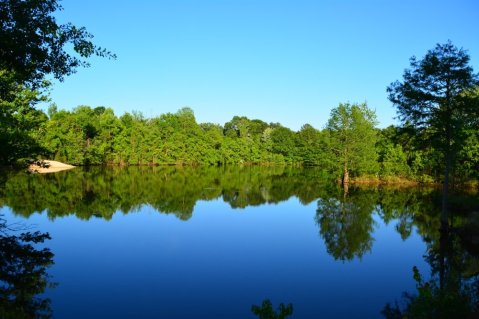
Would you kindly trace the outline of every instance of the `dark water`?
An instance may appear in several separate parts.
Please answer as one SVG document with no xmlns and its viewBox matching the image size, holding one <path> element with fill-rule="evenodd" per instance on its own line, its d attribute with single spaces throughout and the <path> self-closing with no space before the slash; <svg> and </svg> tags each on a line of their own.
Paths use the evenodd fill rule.
<svg viewBox="0 0 479 319">
<path fill-rule="evenodd" d="M 0 265 L 1 317 L 16 318 L 12 313 L 26 312 L 61 318 L 256 318 L 250 308 L 269 298 L 275 309 L 281 302 L 294 304 L 293 318 L 383 318 L 382 312 L 389 303 L 389 318 L 394 318 L 397 305 L 403 312 L 407 309 L 418 318 L 437 317 L 473 317 L 477 301 L 479 263 L 476 259 L 479 223 L 474 212 L 479 210 L 475 194 L 458 194 L 451 198 L 451 230 L 440 234 L 439 211 L 441 198 L 433 188 L 352 188 L 346 194 L 316 169 L 242 167 L 214 168 L 132 168 L 123 169 L 80 168 L 51 175 L 2 174 L 0 178 L 0 220 L 6 221 L 0 227 L 4 260 Z M 26 229 L 30 231 L 48 232 L 52 239 L 32 245 L 28 255 L 47 247 L 53 256 L 35 255 L 26 261 L 25 251 L 4 240 Z M 25 271 L 18 262 L 8 273 L 7 251 L 17 253 L 9 255 L 46 272 Z M 12 282 L 28 293 L 11 292 Z"/>
</svg>

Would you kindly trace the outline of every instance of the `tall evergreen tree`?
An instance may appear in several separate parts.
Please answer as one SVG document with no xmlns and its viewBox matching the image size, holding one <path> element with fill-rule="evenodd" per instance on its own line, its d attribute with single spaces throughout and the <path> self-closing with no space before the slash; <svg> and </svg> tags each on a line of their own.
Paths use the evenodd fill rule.
<svg viewBox="0 0 479 319">
<path fill-rule="evenodd" d="M 420 139 L 434 145 L 443 154 L 444 176 L 442 215 L 442 222 L 447 223 L 447 201 L 450 172 L 457 154 L 462 148 L 464 139 L 463 131 L 475 121 L 479 113 L 478 107 L 469 101 L 467 92 L 472 89 L 479 83 L 477 74 L 473 74 L 473 69 L 469 64 L 470 57 L 465 50 L 457 48 L 450 41 L 444 44 L 437 44 L 435 48 L 428 51 L 422 60 L 418 60 L 413 56 L 410 60 L 410 69 L 405 70 L 403 76 L 403 82 L 397 81 L 393 83 L 387 88 L 389 99 L 397 108 L 399 119 L 405 124 L 410 123 L 415 127 Z"/>
</svg>

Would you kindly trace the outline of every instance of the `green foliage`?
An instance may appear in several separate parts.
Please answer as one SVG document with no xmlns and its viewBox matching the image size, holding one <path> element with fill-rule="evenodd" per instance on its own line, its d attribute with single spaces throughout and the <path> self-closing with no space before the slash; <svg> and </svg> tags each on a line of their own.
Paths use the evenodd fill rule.
<svg viewBox="0 0 479 319">
<path fill-rule="evenodd" d="M 54 15 L 55 11 L 62 9 L 57 0 L 24 1 L 18 0 L 0 1 L 0 48 L 9 48 L 0 50 L 0 70 L 7 70 L 14 73 L 15 82 L 26 84 L 34 88 L 39 88 L 47 75 L 52 75 L 59 80 L 63 80 L 64 76 L 74 73 L 77 67 L 90 65 L 85 59 L 93 55 L 115 58 L 115 56 L 106 50 L 96 46 L 90 40 L 94 37 L 82 27 L 78 28 L 70 23 L 64 24 L 58 24 Z M 64 50 L 70 44 L 76 55 L 72 55 L 71 50 Z"/>
<path fill-rule="evenodd" d="M 407 156 L 402 149 L 401 145 L 395 145 L 389 142 L 385 142 L 382 146 L 379 156 L 379 161 L 381 165 L 380 173 L 382 177 L 391 177 L 389 176 L 408 178 L 411 174 L 411 170 L 407 162 Z"/>
<path fill-rule="evenodd" d="M 271 132 L 270 136 L 272 143 L 272 149 L 273 153 L 279 154 L 283 156 L 287 161 L 294 161 L 296 152 L 296 138 L 294 132 L 287 128 L 281 126 L 274 128 Z"/>
<path fill-rule="evenodd" d="M 479 131 L 473 130 L 468 130 L 466 133 L 467 136 L 464 141 L 464 145 L 458 155 L 457 162 L 455 170 L 456 176 L 463 181 L 475 180 L 479 180 L 479 174 L 478 176 L 479 168 Z"/>
<path fill-rule="evenodd" d="M 34 107 L 38 102 L 45 101 L 46 97 L 40 94 L 39 92 L 18 84 L 14 81 L 12 73 L 0 69 L 0 143 L 1 147 L 0 152 L 0 163 L 9 164 L 14 163 L 17 159 L 32 156 L 41 152 L 37 140 L 40 136 L 44 124 L 47 120 L 46 115 L 41 111 L 35 109 Z"/>
<path fill-rule="evenodd" d="M 477 76 L 473 72 L 472 67 L 468 65 L 470 59 L 467 53 L 448 42 L 442 45 L 438 43 L 435 48 L 427 53 L 423 59 L 419 61 L 414 56 L 410 60 L 411 69 L 406 69 L 403 76 L 404 82 L 397 81 L 388 86 L 389 98 L 397 107 L 400 120 L 410 123 L 431 140 L 436 142 L 448 151 L 452 145 L 445 145 L 448 139 L 454 141 L 458 136 L 460 128 L 467 124 L 471 119 L 467 115 L 477 115 L 477 109 L 462 98 L 463 94 L 478 84 Z"/>
<path fill-rule="evenodd" d="M 118 118 L 111 108 L 80 106 L 70 111 L 58 110 L 54 104 L 49 111 L 50 118 L 32 107 L 38 97 L 34 91 L 23 89 L 25 93 L 17 96 L 16 103 L 2 103 L 6 115 L 2 120 L 16 125 L 5 125 L 0 128 L 7 152 L 1 153 L 4 164 L 20 158 L 39 155 L 75 165 L 102 165 L 107 164 L 122 165 L 213 165 L 244 164 L 317 166 L 339 178 L 344 176 L 346 165 L 348 174 L 357 179 L 363 176 L 380 176 L 382 181 L 396 183 L 411 180 L 427 183 L 436 181 L 442 176 L 439 168 L 443 157 L 431 144 L 428 148 L 417 149 L 407 132 L 408 128 L 389 127 L 381 130 L 374 128 L 374 113 L 364 105 L 342 104 L 332 112 L 332 116 L 325 130 L 318 130 L 306 123 L 297 133 L 278 124 L 267 124 L 259 120 L 250 120 L 245 117 L 236 117 L 225 125 L 231 128 L 226 130 L 221 125 L 209 123 L 197 123 L 193 111 L 189 108 L 184 108 L 175 113 L 168 113 L 149 119 L 145 118 L 141 113 L 126 113 Z M 477 178 L 477 131 L 470 129 L 464 142 L 464 147 L 458 155 L 458 163 L 455 167 L 457 181 L 466 182 Z M 14 108 L 24 104 L 20 112 Z M 239 135 L 234 127 L 241 127 Z M 21 102 L 20 96 L 26 99 Z"/>
<path fill-rule="evenodd" d="M 330 160 L 336 173 L 342 177 L 343 183 L 349 183 L 349 174 L 357 176 L 363 174 L 376 174 L 378 171 L 376 147 L 375 149 L 377 134 L 375 129 L 376 121 L 376 116 L 374 111 L 369 109 L 365 103 L 361 104 L 352 104 L 346 103 L 340 105 L 331 111 L 331 115 L 327 125 L 327 129 L 330 135 L 329 140 L 331 151 L 330 157 L 337 160 Z"/>
<path fill-rule="evenodd" d="M 259 120 L 250 120 L 245 117 L 236 117 L 224 126 L 231 127 L 226 130 L 221 125 L 209 123 L 197 123 L 193 111 L 189 108 L 184 108 L 175 113 L 168 113 L 149 119 L 144 118 L 141 113 L 126 113 L 118 118 L 111 108 L 80 106 L 71 111 L 59 110 L 52 105 L 49 119 L 44 114 L 27 105 L 23 117 L 12 109 L 10 117 L 4 121 L 17 121 L 15 127 L 19 129 L 16 135 L 25 144 L 32 140 L 32 147 L 18 146 L 18 152 L 10 151 L 4 161 L 30 156 L 37 154 L 75 165 L 210 165 L 244 164 L 317 166 L 339 177 L 343 175 L 346 163 L 349 175 L 355 177 L 379 175 L 382 181 L 395 183 L 410 180 L 421 182 L 433 182 L 441 178 L 439 167 L 443 157 L 433 146 L 417 150 L 413 145 L 406 128 L 390 127 L 380 130 L 374 128 L 374 113 L 364 105 L 343 104 L 334 110 L 328 126 L 323 131 L 306 124 L 297 133 L 278 124 L 267 124 Z M 476 148 L 477 132 L 469 129 L 464 150 L 459 153 L 456 174 L 463 182 L 476 178 L 477 155 Z M 239 136 L 233 127 L 241 127 Z M 2 137 L 6 140 L 10 133 L 5 132 Z M 20 125 L 20 120 L 28 124 Z"/>
<path fill-rule="evenodd" d="M 406 69 L 403 76 L 403 82 L 396 81 L 388 87 L 389 98 L 397 108 L 399 118 L 404 124 L 413 126 L 416 140 L 421 140 L 433 148 L 442 155 L 441 165 L 444 170 L 445 190 L 447 190 L 449 175 L 458 154 L 464 148 L 465 132 L 476 125 L 479 112 L 477 100 L 471 93 L 479 83 L 477 74 L 474 74 L 469 62 L 470 58 L 467 52 L 454 46 L 450 41 L 444 44 L 437 44 L 433 50 L 428 51 L 422 60 L 417 60 L 415 56 L 410 59 L 410 69 Z M 417 147 L 423 146 L 417 142 Z"/>
<path fill-rule="evenodd" d="M 94 45 L 91 41 L 93 36 L 87 32 L 85 28 L 79 28 L 69 23 L 61 25 L 57 23 L 54 12 L 62 9 L 57 0 L 24 1 L 18 0 L 0 1 L 0 143 L 1 147 L 0 164 L 11 164 L 20 158 L 36 156 L 45 152 L 39 146 L 38 139 L 44 136 L 43 123 L 48 119 L 44 113 L 34 108 L 37 103 L 46 100 L 46 96 L 40 94 L 51 85 L 46 79 L 50 76 L 60 80 L 73 73 L 80 66 L 89 66 L 86 59 L 93 55 L 115 58 L 113 54 Z M 52 136 L 47 146 L 51 149 L 56 145 L 61 145 L 62 140 L 69 139 L 67 143 L 70 147 L 66 150 L 56 150 L 60 157 L 72 159 L 74 163 L 90 163 L 94 150 L 78 150 L 81 137 L 67 136 L 56 137 Z M 95 133 L 94 127 L 87 123 L 78 122 L 88 141 Z M 56 107 L 49 109 L 50 118 L 55 116 Z M 79 134 L 75 129 L 71 134 Z M 69 135 L 65 131 L 63 135 Z"/>
<path fill-rule="evenodd" d="M 326 167 L 325 160 L 326 154 L 328 147 L 328 142 L 329 142 L 326 138 L 327 135 L 308 124 L 304 124 L 301 128 L 297 135 L 296 144 L 297 152 L 297 156 L 302 159 L 305 166 L 319 166 Z"/>
<path fill-rule="evenodd" d="M 462 143 L 462 147 L 458 153 L 454 169 L 455 176 L 462 182 L 466 182 L 472 180 L 479 181 L 479 132 L 478 128 L 479 126 L 478 117 L 470 119 L 472 120 L 471 125 L 463 130 L 462 135 L 463 140 Z M 473 91 L 468 91 L 460 97 L 469 104 L 471 108 L 479 109 L 479 86 L 476 86 Z"/>
<path fill-rule="evenodd" d="M 93 108 L 86 106 L 80 106 L 71 111 L 52 111 L 50 120 L 46 123 L 45 132 L 41 139 L 41 144 L 48 151 L 43 155 L 52 157 L 58 160 L 78 165 L 96 165 L 107 164 L 130 165 L 162 165 L 166 164 L 183 165 L 258 164 L 275 164 L 302 163 L 304 159 L 298 150 L 299 136 L 294 132 L 277 124 L 273 127 L 259 120 L 250 120 L 245 117 L 234 117 L 232 121 L 224 125 L 228 130 L 217 124 L 205 123 L 197 123 L 193 111 L 189 108 L 183 108 L 175 113 L 168 113 L 146 120 L 140 113 L 127 113 L 118 118 L 114 114 L 112 109 L 101 107 Z M 310 162 L 319 162 L 320 153 L 313 154 L 321 143 L 321 134 L 312 127 L 314 141 L 308 141 Z"/>
</svg>

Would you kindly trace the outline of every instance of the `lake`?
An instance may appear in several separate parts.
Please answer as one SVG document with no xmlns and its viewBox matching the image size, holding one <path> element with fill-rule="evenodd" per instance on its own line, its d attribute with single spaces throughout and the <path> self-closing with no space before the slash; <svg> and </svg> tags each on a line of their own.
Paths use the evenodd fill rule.
<svg viewBox="0 0 479 319">
<path fill-rule="evenodd" d="M 445 235 L 439 232 L 440 194 L 433 188 L 366 187 L 352 188 L 346 193 L 318 169 L 246 166 L 242 167 L 169 167 L 83 168 L 47 175 L 8 172 L 0 174 L 0 219 L 13 226 L 2 234 L 14 235 L 26 230 L 48 232 L 52 239 L 32 245 L 39 251 L 48 247 L 54 264 L 43 268 L 49 276 L 46 288 L 37 283 L 39 276 L 26 275 L 17 267 L 16 277 L 31 282 L 29 299 L 12 292 L 1 310 L 6 318 L 15 296 L 27 309 L 60 318 L 257 318 L 250 309 L 268 299 L 276 310 L 281 303 L 294 305 L 292 318 L 385 318 L 381 313 L 386 306 L 421 307 L 434 306 L 435 294 L 442 298 L 448 282 L 454 282 L 452 294 L 473 304 L 476 296 L 467 295 L 469 285 L 477 284 L 477 246 L 471 234 L 478 230 L 470 211 L 477 211 L 476 194 L 459 194 L 451 199 L 451 225 L 456 230 Z M 0 287 L 5 290 L 13 279 L 1 276 Z M 413 300 L 404 298 L 405 292 L 419 297 Z M 429 299 L 422 300 L 426 288 L 430 290 Z"/>
</svg>

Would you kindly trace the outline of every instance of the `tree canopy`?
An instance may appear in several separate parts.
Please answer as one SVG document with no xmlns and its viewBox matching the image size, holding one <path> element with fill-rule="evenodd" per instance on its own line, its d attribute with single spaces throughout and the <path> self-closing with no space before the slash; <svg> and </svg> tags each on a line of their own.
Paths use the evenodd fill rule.
<svg viewBox="0 0 479 319">
<path fill-rule="evenodd" d="M 423 59 L 418 60 L 413 56 L 410 60 L 410 69 L 404 70 L 403 82 L 396 81 L 388 87 L 389 98 L 397 108 L 400 120 L 405 124 L 412 124 L 420 140 L 430 143 L 443 155 L 442 161 L 444 169 L 443 211 L 444 218 L 446 216 L 447 196 L 449 185 L 449 175 L 458 154 L 466 141 L 465 134 L 469 128 L 476 124 L 479 112 L 478 104 L 471 99 L 473 91 L 479 83 L 478 75 L 473 73 L 473 69 L 469 64 L 470 58 L 466 51 L 455 46 L 450 41 L 444 44 L 437 44 L 435 48 L 427 52 Z"/>
<path fill-rule="evenodd" d="M 375 112 L 368 108 L 366 104 L 357 104 L 341 103 L 339 106 L 331 111 L 331 115 L 327 125 L 327 129 L 330 134 L 330 148 L 336 158 L 335 164 L 339 167 L 338 171 L 342 171 L 342 176 L 343 184 L 349 184 L 349 179 L 350 171 L 357 174 L 362 173 L 369 173 L 377 171 L 377 156 L 375 147 L 376 141 L 376 133 L 375 126 L 377 122 Z"/>
<path fill-rule="evenodd" d="M 63 9 L 57 0 L 0 0 L 0 70 L 5 70 L 13 73 L 17 82 L 27 84 L 35 88 L 40 86 L 46 75 L 51 75 L 60 80 L 73 73 L 80 66 L 89 66 L 86 58 L 95 55 L 114 58 L 117 57 L 105 49 L 97 46 L 90 40 L 94 37 L 83 27 L 77 27 L 70 23 L 64 24 L 58 24 L 53 12 Z M 74 51 L 67 50 L 67 45 L 72 45 Z"/>
<path fill-rule="evenodd" d="M 450 41 L 445 44 L 437 44 L 435 48 L 428 51 L 422 60 L 418 60 L 413 56 L 410 60 L 410 69 L 404 70 L 403 82 L 393 82 L 388 88 L 389 98 L 397 108 L 399 119 L 404 123 L 411 123 L 417 131 L 430 141 L 433 141 L 446 152 L 450 152 L 455 145 L 460 142 L 458 138 L 462 128 L 475 121 L 479 112 L 477 106 L 468 99 L 468 93 L 474 90 L 479 83 L 477 74 L 473 74 L 473 69 L 469 64 L 470 58 L 466 51 L 455 47 Z"/>
<path fill-rule="evenodd" d="M 75 72 L 79 66 L 88 67 L 87 57 L 95 55 L 111 58 L 117 57 L 108 51 L 97 46 L 90 40 L 94 37 L 83 27 L 76 27 L 70 23 L 64 24 L 58 24 L 54 15 L 55 11 L 62 9 L 57 0 L 0 0 L 0 140 L 1 144 L 0 157 L 0 164 L 10 164 L 20 158 L 34 156 L 42 152 L 38 139 L 42 132 L 42 125 L 46 120 L 46 115 L 34 108 L 39 102 L 48 100 L 44 90 L 51 84 L 48 80 L 52 77 L 62 81 L 67 76 Z"/>
</svg>

